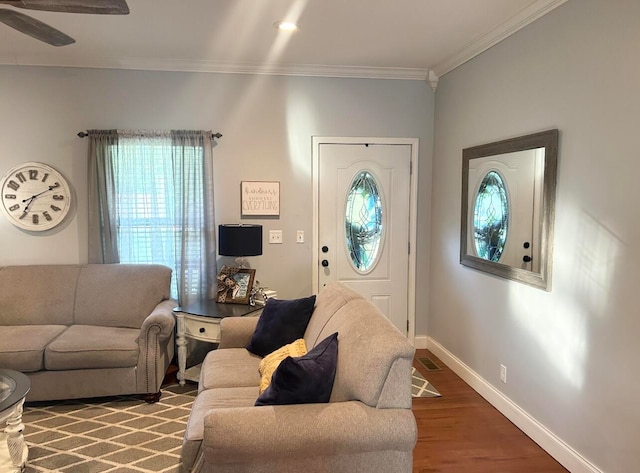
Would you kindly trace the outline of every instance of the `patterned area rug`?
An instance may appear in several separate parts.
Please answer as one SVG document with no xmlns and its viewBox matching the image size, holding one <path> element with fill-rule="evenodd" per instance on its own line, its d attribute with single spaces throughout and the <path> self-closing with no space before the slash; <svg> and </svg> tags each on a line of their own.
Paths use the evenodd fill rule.
<svg viewBox="0 0 640 473">
<path fill-rule="evenodd" d="M 24 473 L 178 473 L 180 450 L 185 427 L 193 401 L 197 392 L 197 385 L 189 383 L 183 387 L 176 385 L 163 387 L 160 402 L 149 405 L 136 396 L 121 396 L 88 400 L 78 400 L 28 404 L 24 409 L 25 439 L 29 448 L 29 459 Z M 413 397 L 436 397 L 441 396 L 426 379 L 413 368 L 412 393 Z"/>
<path fill-rule="evenodd" d="M 414 366 L 412 369 L 412 397 L 441 397 L 441 394 L 424 378 L 422 374 L 417 371 Z"/>
<path fill-rule="evenodd" d="M 197 385 L 188 384 L 183 387 L 176 385 L 163 388 L 160 402 L 149 405 L 136 396 L 123 396 L 97 399 L 27 404 L 23 416 L 25 439 L 29 449 L 29 457 L 25 473 L 70 473 L 178 473 L 180 448 L 191 406 L 197 392 Z"/>
</svg>

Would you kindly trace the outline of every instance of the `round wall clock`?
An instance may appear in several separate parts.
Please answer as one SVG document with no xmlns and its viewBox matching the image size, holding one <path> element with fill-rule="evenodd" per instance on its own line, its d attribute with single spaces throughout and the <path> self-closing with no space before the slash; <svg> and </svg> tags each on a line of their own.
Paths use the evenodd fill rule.
<svg viewBox="0 0 640 473">
<path fill-rule="evenodd" d="M 31 231 L 43 231 L 51 229 L 62 222 L 70 210 L 71 198 L 70 186 L 65 178 L 55 169 L 45 164 L 37 162 L 25 162 L 14 167 L 7 171 L 0 180 L 1 203 L 0 208 L 7 219 L 17 227 Z"/>
</svg>

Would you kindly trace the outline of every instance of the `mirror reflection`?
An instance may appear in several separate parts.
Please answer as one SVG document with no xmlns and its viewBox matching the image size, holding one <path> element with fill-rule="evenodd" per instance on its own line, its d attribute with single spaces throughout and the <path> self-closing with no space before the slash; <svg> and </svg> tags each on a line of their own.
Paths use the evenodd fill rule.
<svg viewBox="0 0 640 473">
<path fill-rule="evenodd" d="M 550 290 L 550 281 L 552 254 L 552 233 L 555 193 L 558 130 L 543 132 L 465 149 L 463 153 L 461 245 L 460 260 L 462 264 L 500 276 Z"/>
</svg>

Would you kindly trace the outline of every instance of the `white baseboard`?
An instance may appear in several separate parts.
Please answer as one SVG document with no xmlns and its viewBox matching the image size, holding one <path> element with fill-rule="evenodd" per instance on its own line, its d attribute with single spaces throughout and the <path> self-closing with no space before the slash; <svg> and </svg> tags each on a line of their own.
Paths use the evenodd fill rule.
<svg viewBox="0 0 640 473">
<path fill-rule="evenodd" d="M 424 343 L 429 350 L 484 398 L 562 465 L 572 473 L 604 473 L 558 437 L 552 432 L 476 373 L 468 366 L 432 338 L 423 336 L 415 336 L 415 348 L 423 348 L 417 344 L 420 338 L 420 344 Z"/>
<path fill-rule="evenodd" d="M 426 335 L 416 335 L 414 338 L 414 347 L 417 349 L 425 349 L 427 348 L 428 338 Z"/>
</svg>

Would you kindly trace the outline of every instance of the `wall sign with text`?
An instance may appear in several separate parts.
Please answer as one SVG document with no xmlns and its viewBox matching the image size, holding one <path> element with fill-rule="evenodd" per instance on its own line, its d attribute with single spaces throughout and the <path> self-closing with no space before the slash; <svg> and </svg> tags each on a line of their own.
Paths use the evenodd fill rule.
<svg viewBox="0 0 640 473">
<path fill-rule="evenodd" d="M 241 214 L 243 217 L 248 216 L 280 216 L 280 183 L 276 181 L 241 181 Z"/>
</svg>

